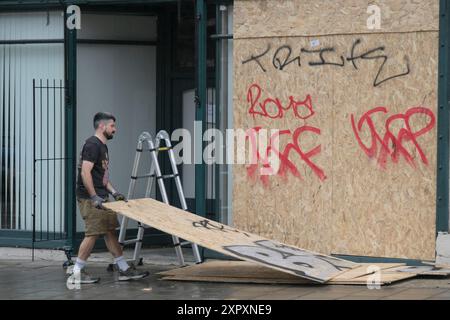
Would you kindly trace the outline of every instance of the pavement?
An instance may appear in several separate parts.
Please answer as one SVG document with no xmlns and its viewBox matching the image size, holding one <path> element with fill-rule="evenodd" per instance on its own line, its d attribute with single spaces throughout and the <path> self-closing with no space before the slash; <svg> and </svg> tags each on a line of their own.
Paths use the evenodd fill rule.
<svg viewBox="0 0 450 320">
<path fill-rule="evenodd" d="M 44 250 L 36 251 L 34 263 L 31 259 L 31 252 L 26 249 L 0 248 L 0 300 L 16 299 L 27 300 L 43 299 L 48 300 L 105 300 L 123 300 L 127 299 L 134 300 L 245 300 L 361 300 L 450 300 L 450 278 L 428 278 L 408 280 L 376 289 L 369 289 L 365 286 L 321 285 L 278 285 L 190 282 L 170 281 L 162 280 L 158 272 L 178 267 L 174 251 L 170 248 L 143 249 L 144 266 L 138 268 L 150 271 L 150 276 L 139 281 L 121 282 L 116 281 L 117 275 L 113 272 L 107 271 L 107 266 L 112 260 L 108 253 L 94 253 L 89 260 L 88 270 L 92 275 L 100 276 L 101 280 L 99 284 L 82 285 L 80 289 L 68 288 L 66 284 L 66 271 L 62 266 L 66 256 L 61 252 Z M 193 263 L 193 257 L 187 249 L 185 253 L 187 263 Z M 131 256 L 132 252 L 126 252 L 126 256 Z"/>
</svg>

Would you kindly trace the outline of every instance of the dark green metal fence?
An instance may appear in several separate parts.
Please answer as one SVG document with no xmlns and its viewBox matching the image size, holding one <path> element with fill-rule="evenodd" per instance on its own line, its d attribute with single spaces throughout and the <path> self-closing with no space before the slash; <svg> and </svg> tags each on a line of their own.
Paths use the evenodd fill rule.
<svg viewBox="0 0 450 320">
<path fill-rule="evenodd" d="M 66 90 L 63 80 L 48 79 L 44 80 L 33 79 L 33 86 L 33 202 L 32 217 L 33 221 L 32 244 L 33 250 L 37 242 L 44 242 L 67 239 L 67 223 L 68 219 L 66 209 L 66 184 L 65 173 L 69 158 L 66 157 L 65 133 L 65 116 L 66 112 L 65 95 Z"/>
</svg>

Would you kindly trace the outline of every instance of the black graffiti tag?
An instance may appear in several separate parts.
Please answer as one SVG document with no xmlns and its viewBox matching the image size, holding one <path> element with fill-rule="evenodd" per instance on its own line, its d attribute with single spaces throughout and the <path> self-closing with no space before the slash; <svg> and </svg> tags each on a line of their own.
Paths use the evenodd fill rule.
<svg viewBox="0 0 450 320">
<path fill-rule="evenodd" d="M 395 78 L 407 75 L 410 73 L 410 69 L 409 60 L 405 54 L 404 58 L 406 65 L 406 70 L 405 72 L 390 76 L 382 80 L 378 80 L 388 59 L 388 55 L 371 55 L 377 52 L 384 52 L 385 48 L 382 46 L 369 50 L 362 54 L 355 56 L 355 49 L 357 45 L 361 43 L 361 39 L 357 39 L 353 44 L 351 51 L 351 56 L 347 58 L 347 61 L 351 61 L 355 69 L 358 69 L 355 60 L 362 59 L 362 60 L 367 59 L 381 59 L 382 62 L 379 68 L 376 76 L 373 83 L 374 87 L 378 86 L 382 83 Z"/>
<path fill-rule="evenodd" d="M 236 229 L 230 228 L 226 226 L 219 223 L 215 224 L 209 220 L 205 219 L 204 220 L 196 221 L 192 223 L 193 227 L 198 228 L 204 228 L 208 230 L 210 230 L 222 232 L 230 232 L 239 233 L 244 235 L 248 237 L 251 237 L 246 233 Z"/>
<path fill-rule="evenodd" d="M 278 48 L 275 53 L 272 60 L 273 66 L 277 69 L 282 70 L 288 65 L 296 61 L 299 67 L 301 66 L 300 60 L 300 56 L 290 59 L 292 53 L 292 49 L 289 45 L 285 45 Z M 283 52 L 285 56 L 283 58 Z"/>
<path fill-rule="evenodd" d="M 209 230 L 216 230 L 220 231 L 225 232 L 225 228 L 224 225 L 216 225 L 212 224 L 209 220 L 203 220 L 199 221 L 193 222 L 193 226 L 197 228 L 198 227 L 202 227 Z"/>
<path fill-rule="evenodd" d="M 270 44 L 269 44 L 266 50 L 262 53 L 256 56 L 251 55 L 251 56 L 249 59 L 242 61 L 242 64 L 245 64 L 249 62 L 254 61 L 259 65 L 263 72 L 266 72 L 266 70 L 261 63 L 259 59 L 266 55 L 270 50 L 271 48 Z"/>
<path fill-rule="evenodd" d="M 275 50 L 272 59 L 272 64 L 275 69 L 282 71 L 289 65 L 294 63 L 301 68 L 301 54 L 314 54 L 318 55 L 317 59 L 308 62 L 308 66 L 313 67 L 318 67 L 326 65 L 330 65 L 340 67 L 344 67 L 346 61 L 352 62 L 354 69 L 358 70 L 356 60 L 380 60 L 380 65 L 373 81 L 373 86 L 377 87 L 386 82 L 392 79 L 408 75 L 410 72 L 410 64 L 408 56 L 404 56 L 405 66 L 406 71 L 393 75 L 387 76 L 381 79 L 386 70 L 385 66 L 389 58 L 385 51 L 385 46 L 376 47 L 359 54 L 355 53 L 357 46 L 361 43 L 361 39 L 356 39 L 352 45 L 350 56 L 345 57 L 337 54 L 335 47 L 329 47 L 314 49 L 301 48 L 299 55 L 293 56 L 293 50 L 291 46 L 287 45 L 282 45 Z M 246 64 L 253 61 L 260 67 L 263 72 L 267 71 L 263 62 L 262 58 L 268 54 L 272 50 L 269 43 L 267 48 L 259 54 L 250 56 L 250 58 L 244 60 L 241 64 Z M 330 59 L 332 53 L 335 53 L 337 58 Z"/>
<path fill-rule="evenodd" d="M 325 59 L 324 54 L 326 52 L 335 52 L 335 48 L 325 48 L 313 50 L 310 50 L 302 48 L 300 52 L 309 53 L 319 53 L 319 55 L 320 61 L 310 61 L 309 64 L 311 66 L 332 65 L 336 66 L 343 67 L 345 63 L 344 57 L 340 56 L 341 61 L 340 63 L 328 61 Z"/>
</svg>

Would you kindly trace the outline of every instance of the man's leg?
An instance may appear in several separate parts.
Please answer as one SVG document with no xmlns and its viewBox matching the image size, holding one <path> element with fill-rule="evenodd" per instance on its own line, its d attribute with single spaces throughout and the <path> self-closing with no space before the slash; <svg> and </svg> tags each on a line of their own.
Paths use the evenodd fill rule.
<svg viewBox="0 0 450 320">
<path fill-rule="evenodd" d="M 121 271 L 125 271 L 128 270 L 129 266 L 124 257 L 123 256 L 123 251 L 121 246 L 118 240 L 115 230 L 111 230 L 106 233 L 104 238 L 105 240 L 106 245 L 110 253 L 113 255 L 114 259 L 114 263 L 118 266 Z"/>
<path fill-rule="evenodd" d="M 78 258 L 80 258 L 82 260 L 86 261 L 89 257 L 93 248 L 94 248 L 95 243 L 98 238 L 98 236 L 85 236 L 79 248 L 78 254 Z"/>
<path fill-rule="evenodd" d="M 90 255 L 93 248 L 98 237 L 99 236 L 85 236 L 79 248 L 78 255 L 76 262 L 71 275 L 68 279 L 68 283 L 76 284 L 91 283 L 95 283 L 99 281 L 99 278 L 92 277 L 83 270 L 85 268 L 86 262 Z"/>
<path fill-rule="evenodd" d="M 114 263 L 118 265 L 119 271 L 119 281 L 125 281 L 133 279 L 140 279 L 145 277 L 149 275 L 148 271 L 142 272 L 135 270 L 131 269 L 123 256 L 123 252 L 122 248 L 119 243 L 115 230 L 109 230 L 105 235 L 105 242 L 110 252 L 114 257 Z"/>
<path fill-rule="evenodd" d="M 81 215 L 85 224 L 85 236 L 79 248 L 76 262 L 71 275 L 68 280 L 69 282 L 76 283 L 94 283 L 99 281 L 99 278 L 89 276 L 84 269 L 87 260 L 91 253 L 99 234 L 102 234 L 101 230 L 97 230 L 101 224 L 101 211 L 93 206 L 91 199 L 77 199 Z"/>
<path fill-rule="evenodd" d="M 112 255 L 116 258 L 123 256 L 123 251 L 121 245 L 119 244 L 117 236 L 115 230 L 109 230 L 105 235 L 105 242 L 108 249 Z"/>
<path fill-rule="evenodd" d="M 88 259 L 94 246 L 98 236 L 85 236 L 79 248 L 78 255 L 74 268 L 74 272 L 78 272 L 82 270 L 85 267 L 87 259 Z"/>
</svg>

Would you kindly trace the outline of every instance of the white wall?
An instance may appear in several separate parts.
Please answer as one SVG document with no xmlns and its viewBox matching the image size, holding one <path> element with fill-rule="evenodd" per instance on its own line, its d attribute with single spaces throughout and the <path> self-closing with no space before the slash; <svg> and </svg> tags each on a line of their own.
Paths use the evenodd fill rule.
<svg viewBox="0 0 450 320">
<path fill-rule="evenodd" d="M 91 136 L 94 132 L 92 120 L 96 112 L 105 111 L 113 113 L 117 119 L 117 131 L 114 139 L 109 141 L 108 146 L 110 154 L 110 177 L 117 190 L 127 194 L 138 137 L 142 131 L 149 131 L 154 137 L 156 128 L 156 46 L 103 45 L 79 44 L 77 54 L 78 65 L 77 70 L 77 150 L 80 151 L 85 139 Z M 136 197 L 143 196 L 146 186 L 142 183 L 137 183 Z M 77 218 L 77 231 L 84 231 L 83 223 L 78 213 Z M 116 15 L 111 18 L 115 24 L 119 23 Z M 144 173 L 150 167 L 143 167 L 139 174 Z M 156 30 L 148 29 L 149 34 L 156 34 Z M 148 154 L 143 154 L 143 160 L 147 159 Z M 105 23 L 103 18 L 101 24 L 102 29 Z M 124 40 L 124 35 L 119 36 Z M 136 225 L 130 224 L 130 228 Z M 103 32 L 98 33 L 104 36 Z"/>
</svg>

